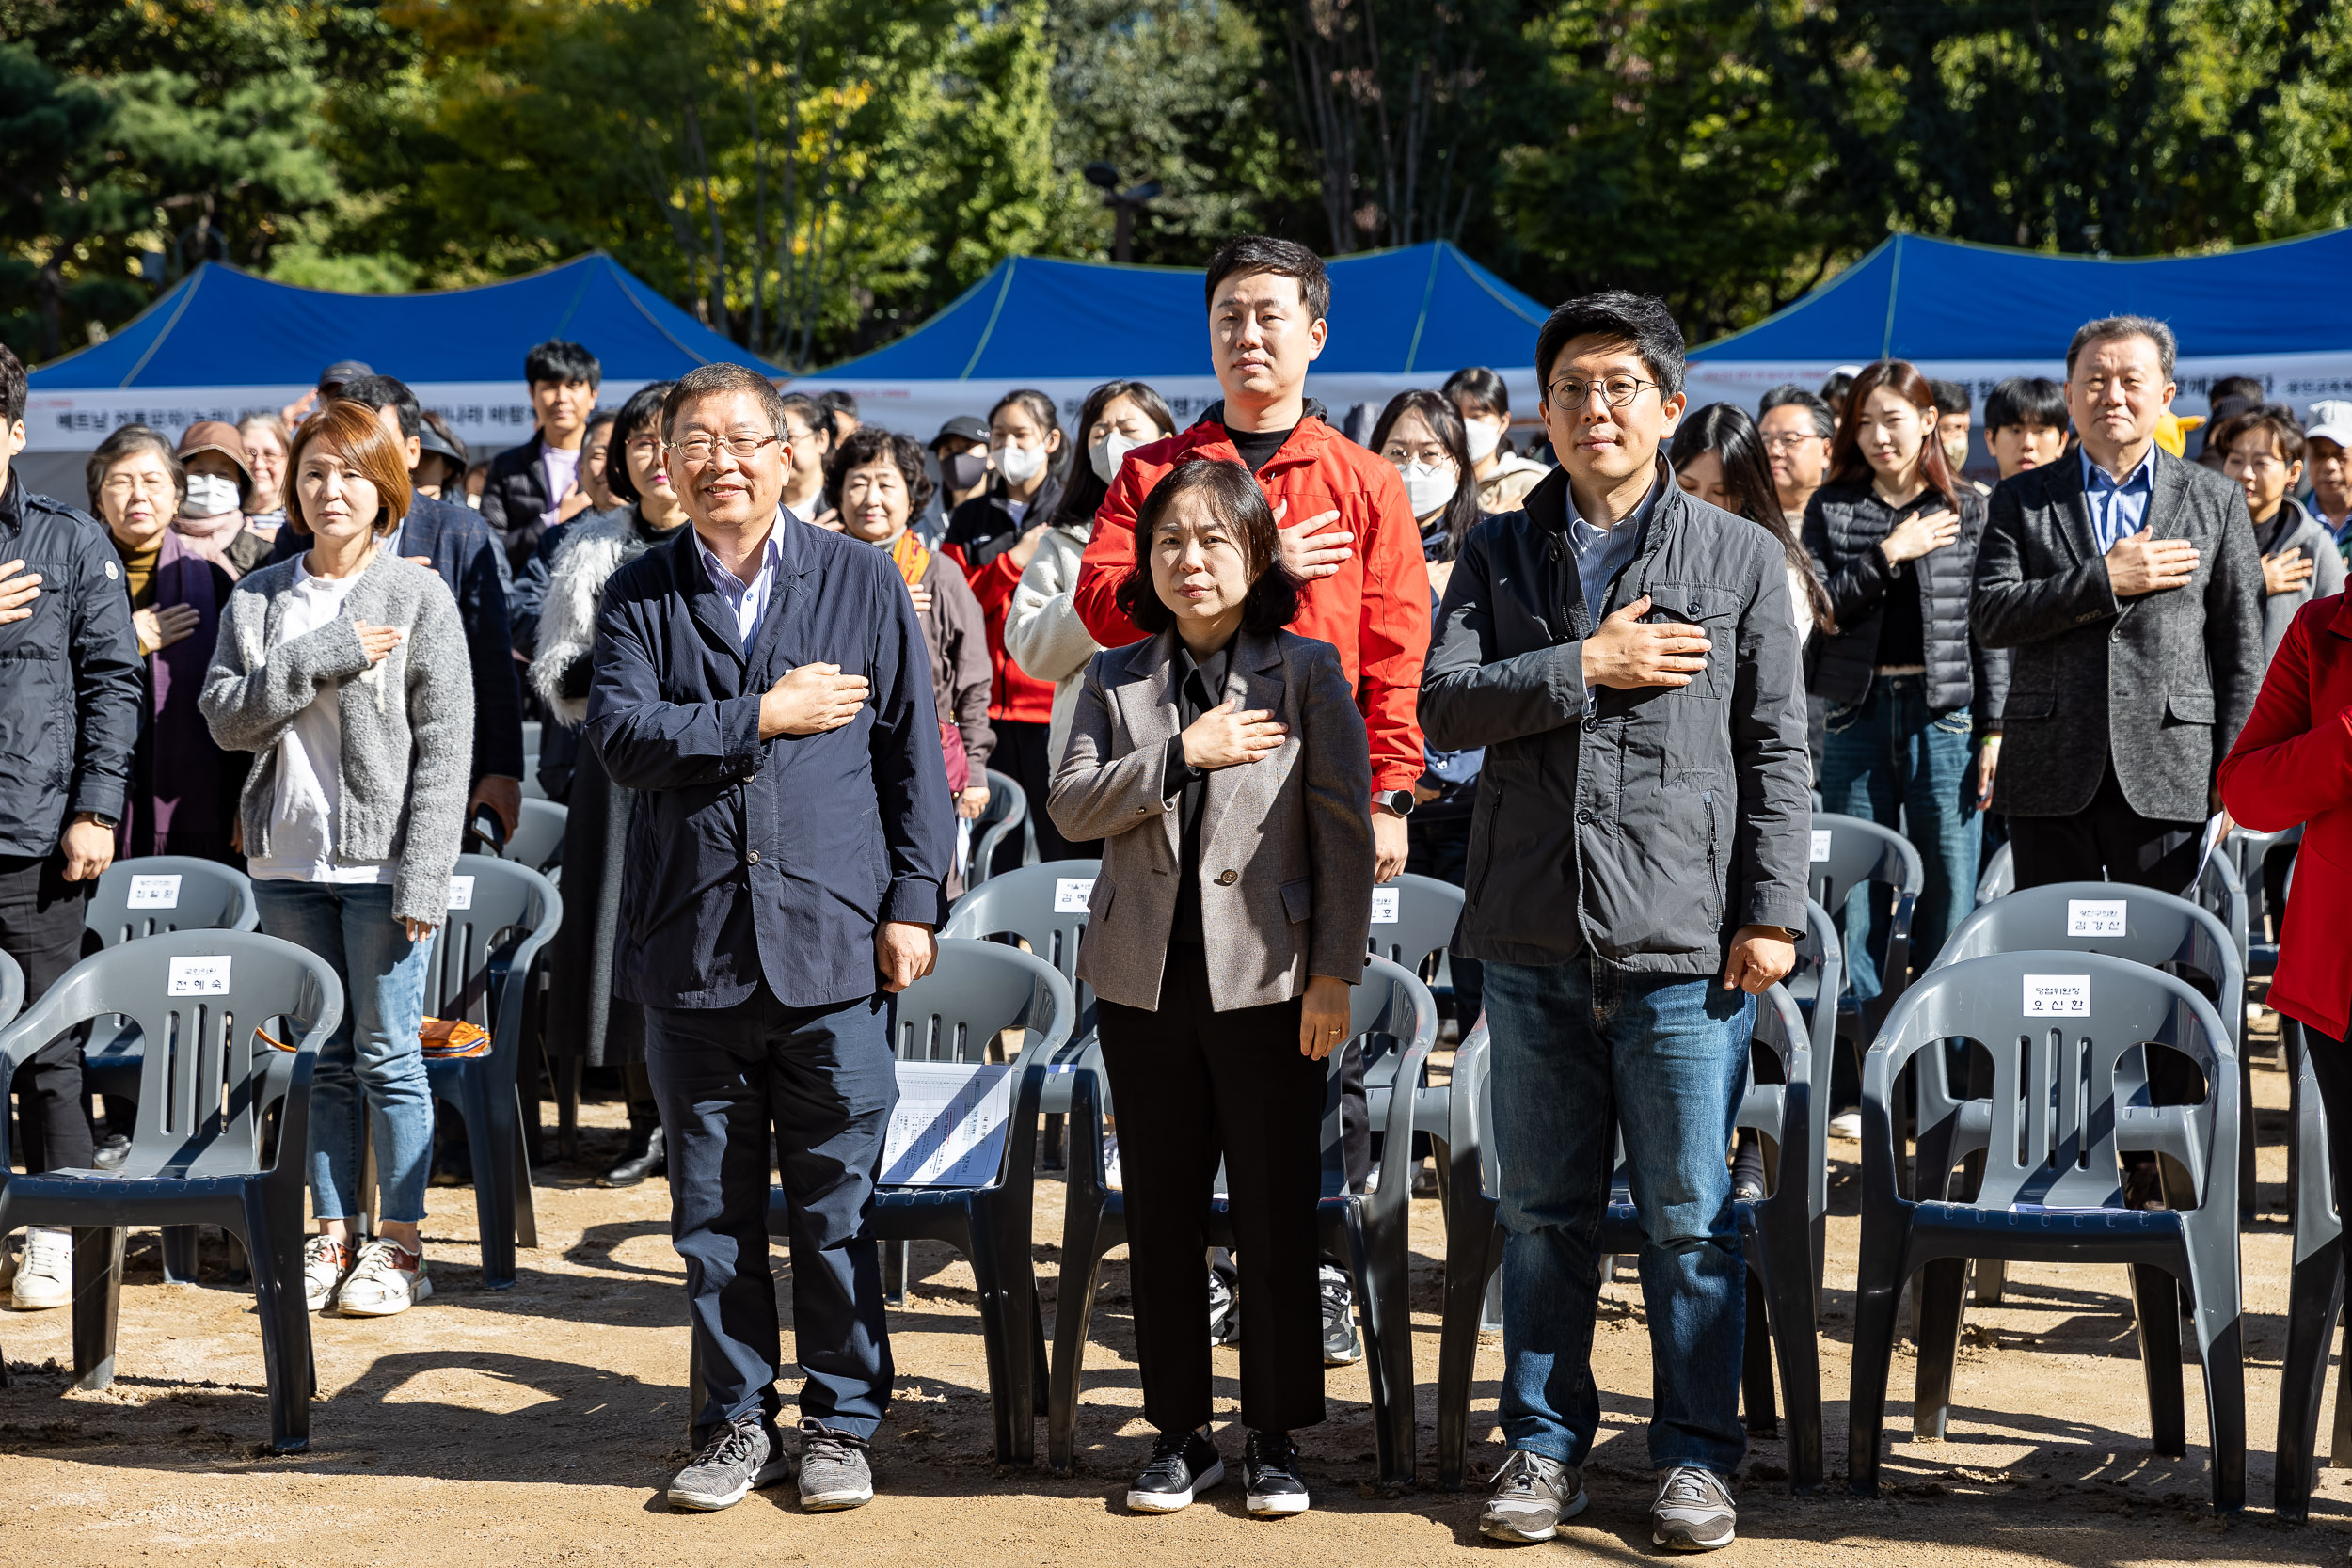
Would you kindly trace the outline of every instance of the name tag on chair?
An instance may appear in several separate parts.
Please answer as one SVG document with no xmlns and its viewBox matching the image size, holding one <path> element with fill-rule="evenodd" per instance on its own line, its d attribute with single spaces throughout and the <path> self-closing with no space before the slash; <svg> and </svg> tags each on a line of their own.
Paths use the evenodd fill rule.
<svg viewBox="0 0 2352 1568">
<path fill-rule="evenodd" d="M 1087 912 L 1095 879 L 1087 878 L 1057 878 L 1056 881 L 1054 911 L 1057 913 Z"/>
<path fill-rule="evenodd" d="M 2027 975 L 2023 976 L 2023 1009 L 2026 1016 L 2087 1017 L 2089 1013 L 2089 975 Z"/>
<path fill-rule="evenodd" d="M 182 874 L 158 874 L 154 875 L 135 875 L 131 878 L 126 901 L 126 908 L 132 910 L 165 910 L 177 909 L 183 879 Z"/>
<path fill-rule="evenodd" d="M 1372 924 L 1394 924 L 1400 922 L 1400 889 L 1392 887 L 1376 887 L 1373 890 L 1370 919 Z"/>
<path fill-rule="evenodd" d="M 453 911 L 469 911 L 475 879 L 471 875 L 452 875 L 450 881 L 447 908 Z"/>
<path fill-rule="evenodd" d="M 2070 937 L 2120 937 L 2125 935 L 2127 904 L 2123 901 L 2104 901 L 2069 899 L 2067 933 Z"/>
<path fill-rule="evenodd" d="M 223 955 L 200 957 L 173 957 L 167 962 L 167 994 L 173 996 L 226 995 L 230 988 L 231 957 Z"/>
<path fill-rule="evenodd" d="M 1824 863 L 1831 859 L 1833 830 L 1813 829 L 1810 837 L 1810 861 L 1816 863 Z"/>
</svg>

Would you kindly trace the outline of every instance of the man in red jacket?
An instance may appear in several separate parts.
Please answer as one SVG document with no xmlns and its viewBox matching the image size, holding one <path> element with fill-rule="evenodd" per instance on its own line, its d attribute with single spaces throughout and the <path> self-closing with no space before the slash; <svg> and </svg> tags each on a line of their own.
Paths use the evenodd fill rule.
<svg viewBox="0 0 2352 1568">
<path fill-rule="evenodd" d="M 1078 614 L 1097 641 L 1113 648 L 1139 640 L 1141 633 L 1114 604 L 1116 590 L 1136 563 L 1133 525 L 1142 500 L 1167 471 L 1193 457 L 1239 462 L 1256 475 L 1283 527 L 1283 563 L 1307 584 L 1291 631 L 1329 641 L 1338 651 L 1369 729 L 1377 879 L 1388 882 L 1402 871 L 1408 851 L 1405 818 L 1426 764 L 1415 708 L 1432 618 L 1428 578 L 1415 520 L 1395 467 L 1325 422 L 1322 406 L 1302 396 L 1306 374 L 1327 341 L 1329 283 L 1315 253 L 1291 242 L 1253 235 L 1228 243 L 1214 259 L 1206 274 L 1211 355 L 1223 397 L 1190 430 L 1130 451 L 1097 515 L 1073 598 Z"/>
</svg>

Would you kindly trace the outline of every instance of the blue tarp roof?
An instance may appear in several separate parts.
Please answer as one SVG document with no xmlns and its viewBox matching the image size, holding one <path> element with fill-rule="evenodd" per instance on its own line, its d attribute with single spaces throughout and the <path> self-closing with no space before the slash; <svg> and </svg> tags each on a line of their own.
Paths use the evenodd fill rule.
<svg viewBox="0 0 2352 1568">
<path fill-rule="evenodd" d="M 596 354 L 608 380 L 637 381 L 674 377 L 701 363 L 734 362 L 772 370 L 729 340 L 703 325 L 600 251 L 526 277 L 463 290 L 396 294 L 342 293 L 278 283 L 222 263 L 203 263 L 109 340 L 46 365 L 28 377 L 34 390 L 305 385 L 336 359 L 354 359 L 411 383 L 519 382 L 526 350 L 552 337 L 583 341 Z"/>
<path fill-rule="evenodd" d="M 882 349 L 815 372 L 818 377 L 867 380 L 1042 380 L 1119 375 L 1149 378 L 1200 374 L 1204 369 L 1203 271 L 1017 257 L 1009 259 L 924 325 Z M 1332 260 L 1328 264 L 1333 295 L 1330 341 L 1313 369 L 1318 374 L 1450 372 L 1463 365 L 1519 366 L 1533 363 L 1534 336 L 1549 311 L 1473 261 L 1455 245 L 1440 242 Z"/>
<path fill-rule="evenodd" d="M 2134 259 L 2061 256 L 1900 234 L 1891 238 L 1831 281 L 1758 325 L 1693 351 L 1695 361 L 1867 361 L 1887 356 L 1920 361 L 2020 360 L 2054 357 L 2082 323 L 2101 316 L 2139 313 L 2172 325 L 2185 356 L 2310 353 L 2352 347 L 2352 228 L 2199 257 Z"/>
</svg>

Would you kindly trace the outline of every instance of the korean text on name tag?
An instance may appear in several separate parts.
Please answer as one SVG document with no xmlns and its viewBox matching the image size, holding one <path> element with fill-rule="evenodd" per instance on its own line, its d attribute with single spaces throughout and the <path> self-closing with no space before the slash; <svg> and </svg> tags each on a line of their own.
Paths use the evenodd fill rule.
<svg viewBox="0 0 2352 1568">
<path fill-rule="evenodd" d="M 2023 977 L 2023 1009 L 2026 1016 L 2086 1017 L 2090 1014 L 2088 975 L 2044 975 L 2027 974 Z"/>
<path fill-rule="evenodd" d="M 2120 900 L 2112 901 L 2070 899 L 2067 906 L 2068 913 L 2067 934 L 2071 937 L 2119 937 L 2126 934 L 2126 903 Z"/>
<path fill-rule="evenodd" d="M 1055 912 L 1086 912 L 1095 879 L 1089 878 L 1057 878 L 1055 886 Z"/>
<path fill-rule="evenodd" d="M 130 910 L 160 909 L 165 910 L 177 909 L 183 879 L 182 874 L 155 874 L 131 876 L 126 900 L 126 908 Z"/>
<path fill-rule="evenodd" d="M 167 994 L 174 996 L 225 995 L 229 991 L 231 969 L 231 957 L 223 956 L 172 957 L 167 963 Z"/>
</svg>

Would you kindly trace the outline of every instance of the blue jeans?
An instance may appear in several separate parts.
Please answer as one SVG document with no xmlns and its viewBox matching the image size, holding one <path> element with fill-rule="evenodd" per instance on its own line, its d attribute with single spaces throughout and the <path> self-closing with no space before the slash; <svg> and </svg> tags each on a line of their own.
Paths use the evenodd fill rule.
<svg viewBox="0 0 2352 1568">
<path fill-rule="evenodd" d="M 1926 879 L 1912 922 L 1910 954 L 1913 970 L 1924 970 L 1973 906 L 1982 824 L 1978 811 L 1972 713 L 1966 706 L 1938 715 L 1927 706 L 1924 676 L 1878 676 L 1861 704 L 1831 706 L 1827 716 L 1821 789 L 1826 809 L 1903 831 L 1923 858 Z M 1849 983 L 1856 998 L 1866 1002 L 1881 994 L 1886 936 L 1873 928 L 1877 890 L 1866 884 L 1851 891 L 1845 910 L 1844 943 Z"/>
<path fill-rule="evenodd" d="M 253 885 L 262 932 L 308 949 L 333 967 L 346 990 L 343 1019 L 319 1052 L 310 1091 L 309 1149 L 314 1210 L 320 1218 L 352 1218 L 364 1204 L 360 1184 L 362 1117 L 369 1117 L 378 1164 L 382 1222 L 413 1223 L 422 1221 L 434 1122 L 433 1103 L 420 1039 L 432 937 L 413 943 L 391 912 L 393 889 L 389 884 L 342 884 L 258 879 Z"/>
<path fill-rule="evenodd" d="M 1746 1451 L 1738 1408 L 1745 1326 L 1746 1267 L 1735 1223 L 1726 1157 L 1753 1033 L 1755 999 L 1712 978 L 1635 974 L 1614 969 L 1586 954 L 1561 965 L 1527 966 L 1489 961 L 1485 967 L 1485 1006 L 1492 1040 L 1492 1108 L 1500 1166 L 1505 1368 L 1500 1412 L 1508 1444 L 1574 1465 L 1588 1458 L 1601 1415 L 1590 1357 L 1599 1286 L 1599 1231 L 1609 1199 L 1616 1137 L 1622 1131 L 1630 1192 L 1645 1240 L 1638 1262 L 1652 1339 L 1655 1400 L 1647 1444 L 1654 1467 L 1694 1464 L 1728 1477 Z"/>
</svg>

